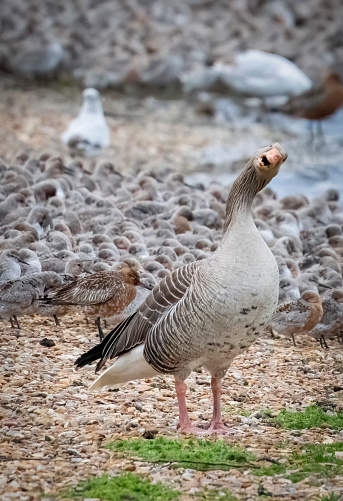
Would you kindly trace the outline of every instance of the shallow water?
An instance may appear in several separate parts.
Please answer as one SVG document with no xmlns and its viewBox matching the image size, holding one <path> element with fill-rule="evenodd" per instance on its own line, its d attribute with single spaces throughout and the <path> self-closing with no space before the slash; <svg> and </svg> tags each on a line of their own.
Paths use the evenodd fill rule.
<svg viewBox="0 0 343 501">
<path fill-rule="evenodd" d="M 282 175 L 277 176 L 270 185 L 281 197 L 292 194 L 303 193 L 312 198 L 330 188 L 338 189 L 343 195 L 343 110 L 339 110 L 335 115 L 322 122 L 323 136 L 316 136 L 311 142 L 310 124 L 307 120 L 291 118 L 277 113 L 264 115 L 261 122 L 255 110 L 238 116 L 236 105 L 234 109 L 236 116 L 223 112 L 216 119 L 231 125 L 234 131 L 232 144 L 216 142 L 197 152 L 199 159 L 200 171 L 192 173 L 187 176 L 187 181 L 191 183 L 202 183 L 207 186 L 214 180 L 228 185 L 233 182 L 244 162 L 254 150 L 271 141 L 277 141 L 283 144 L 288 154 L 288 161 L 282 168 Z M 228 173 L 228 163 L 232 164 L 232 170 Z M 225 110 L 232 108 L 226 106 Z M 315 123 L 316 129 L 319 124 Z"/>
<path fill-rule="evenodd" d="M 269 185 L 282 197 L 294 193 L 303 193 L 310 197 L 320 194 L 327 188 L 337 188 L 343 195 L 343 109 L 322 124 L 325 138 L 316 138 L 314 144 L 310 144 L 309 121 L 261 111 L 258 102 L 250 102 L 249 106 L 224 98 L 216 99 L 209 95 L 202 95 L 196 104 L 193 99 L 164 100 L 153 97 L 140 98 L 108 93 L 102 96 L 107 121 L 111 130 L 111 147 L 96 159 L 97 163 L 104 160 L 109 160 L 125 173 L 144 167 L 154 170 L 171 168 L 186 174 L 186 181 L 192 184 L 200 182 L 207 185 L 214 181 L 218 181 L 226 185 L 231 184 L 255 150 L 276 141 L 284 145 L 289 156 L 280 173 Z M 4 125 L 0 130 L 0 156 L 10 164 L 17 154 L 24 151 L 34 156 L 47 152 L 52 155 L 61 156 L 68 162 L 68 152 L 61 143 L 60 136 L 70 122 L 78 113 L 81 100 L 80 89 L 30 88 L 24 89 L 12 83 L 1 87 L 2 97 L 0 111 Z M 215 116 L 199 115 L 199 105 L 205 101 L 215 103 Z"/>
</svg>

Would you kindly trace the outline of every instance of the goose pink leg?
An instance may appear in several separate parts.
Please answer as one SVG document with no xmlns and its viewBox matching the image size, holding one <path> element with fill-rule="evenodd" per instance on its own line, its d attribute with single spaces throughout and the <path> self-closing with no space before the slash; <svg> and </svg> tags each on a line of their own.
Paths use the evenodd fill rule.
<svg viewBox="0 0 343 501">
<path fill-rule="evenodd" d="M 206 430 L 208 434 L 216 433 L 223 434 L 232 433 L 236 433 L 238 430 L 228 428 L 223 422 L 222 418 L 221 409 L 222 380 L 221 378 L 217 377 L 211 377 L 211 385 L 213 396 L 213 415 L 208 430 Z"/>
<path fill-rule="evenodd" d="M 176 378 L 175 379 L 175 386 L 178 403 L 179 411 L 179 422 L 177 428 L 181 433 L 190 434 L 194 434 L 198 435 L 203 434 L 204 430 L 193 426 L 190 420 L 189 415 L 187 410 L 186 399 L 187 386 L 185 382 Z"/>
<path fill-rule="evenodd" d="M 222 383 L 221 378 L 211 378 L 211 384 L 213 395 L 214 404 L 213 405 L 213 416 L 209 428 L 205 430 L 192 425 L 187 409 L 186 398 L 187 386 L 184 381 L 175 378 L 175 386 L 179 409 L 179 423 L 177 428 L 181 433 L 190 434 L 194 434 L 200 436 L 214 434 L 224 434 L 237 432 L 237 430 L 226 427 L 222 420 L 221 411 L 221 403 Z"/>
</svg>

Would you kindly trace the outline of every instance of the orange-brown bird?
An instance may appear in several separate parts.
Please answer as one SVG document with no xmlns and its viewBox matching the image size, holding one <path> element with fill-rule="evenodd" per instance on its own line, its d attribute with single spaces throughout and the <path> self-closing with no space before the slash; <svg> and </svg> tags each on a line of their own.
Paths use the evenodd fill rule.
<svg viewBox="0 0 343 501">
<path fill-rule="evenodd" d="M 153 288 L 140 281 L 141 272 L 134 268 L 125 267 L 118 270 L 100 272 L 79 278 L 59 288 L 53 296 L 45 299 L 48 304 L 59 305 L 82 306 L 85 312 L 88 317 L 96 317 L 96 324 L 98 327 L 100 339 L 104 338 L 100 322 L 101 317 L 107 317 L 117 314 L 121 314 L 124 310 L 136 297 L 136 287 L 139 286 L 150 289 Z"/>
<path fill-rule="evenodd" d="M 302 334 L 306 333 L 315 327 L 321 319 L 323 315 L 322 301 L 320 296 L 318 294 L 311 291 L 304 291 L 299 299 L 280 304 L 272 318 L 270 325 L 271 329 L 287 337 L 291 337 L 295 347 L 295 334 Z"/>
<path fill-rule="evenodd" d="M 318 86 L 299 96 L 292 97 L 287 103 L 273 110 L 289 115 L 310 120 L 312 125 L 313 120 L 318 122 L 318 135 L 323 135 L 321 121 L 329 117 L 336 112 L 339 108 L 343 106 L 343 83 L 339 75 L 332 73 L 327 76 L 322 85 Z M 311 136 L 313 140 L 313 132 L 311 127 Z"/>
</svg>

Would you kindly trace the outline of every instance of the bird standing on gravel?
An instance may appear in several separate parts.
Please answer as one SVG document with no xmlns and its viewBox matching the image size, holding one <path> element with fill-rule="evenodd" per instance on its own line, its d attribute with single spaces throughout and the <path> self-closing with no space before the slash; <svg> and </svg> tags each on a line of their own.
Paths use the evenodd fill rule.
<svg viewBox="0 0 343 501">
<path fill-rule="evenodd" d="M 153 288 L 140 281 L 141 273 L 133 268 L 125 267 L 119 270 L 105 271 L 79 278 L 63 286 L 55 292 L 53 296 L 44 301 L 49 304 L 58 305 L 83 306 L 84 311 L 88 317 L 96 316 L 96 323 L 98 328 L 101 341 L 104 337 L 99 319 L 122 313 L 127 306 L 135 299 L 137 292 L 136 287 L 139 286 L 150 289 Z"/>
<path fill-rule="evenodd" d="M 17 318 L 19 316 L 35 313 L 39 298 L 43 296 L 48 289 L 56 287 L 62 283 L 59 275 L 54 272 L 49 271 L 45 272 L 35 273 L 17 279 L 8 283 L 0 285 L 0 317 L 10 318 L 12 328 L 14 328 L 12 316 L 16 322 L 18 330 L 20 327 Z"/>
<path fill-rule="evenodd" d="M 299 299 L 280 304 L 272 318 L 270 326 L 274 331 L 287 337 L 291 337 L 293 341 L 294 346 L 296 345 L 294 336 L 297 334 L 302 334 L 306 333 L 315 327 L 321 319 L 323 315 L 323 311 L 321 297 L 317 294 L 311 291 L 305 291 Z"/>
<path fill-rule="evenodd" d="M 323 297 L 322 301 L 323 309 L 323 315 L 321 320 L 308 334 L 315 339 L 319 340 L 322 348 L 329 348 L 326 342 L 326 338 L 334 337 L 336 335 L 343 329 L 343 289 L 336 289 L 327 292 Z"/>
<path fill-rule="evenodd" d="M 110 143 L 110 132 L 104 116 L 100 95 L 96 89 L 88 88 L 83 91 L 83 103 L 79 115 L 72 121 L 64 132 L 61 137 L 63 143 L 76 153 L 83 154 L 90 156 L 96 156 L 103 150 L 109 147 Z"/>
<path fill-rule="evenodd" d="M 223 236 L 215 252 L 208 258 L 185 265 L 168 275 L 158 284 L 136 312 L 121 323 L 99 344 L 83 355 L 75 362 L 79 368 L 101 358 L 96 370 L 101 369 L 109 358 L 120 357 L 92 384 L 91 389 L 110 388 L 132 380 L 150 377 L 160 374 L 174 374 L 179 410 L 179 427 L 182 433 L 204 433 L 192 425 L 187 411 L 186 400 L 187 387 L 184 381 L 195 368 L 203 366 L 210 372 L 213 397 L 213 417 L 206 433 L 226 433 L 230 431 L 223 423 L 221 413 L 221 396 L 222 380 L 233 359 L 250 345 L 268 323 L 277 306 L 279 281 L 277 264 L 273 255 L 254 224 L 251 212 L 251 206 L 255 196 L 277 174 L 282 163 L 288 158 L 280 144 L 275 144 L 257 151 L 233 185 L 227 201 Z"/>
</svg>

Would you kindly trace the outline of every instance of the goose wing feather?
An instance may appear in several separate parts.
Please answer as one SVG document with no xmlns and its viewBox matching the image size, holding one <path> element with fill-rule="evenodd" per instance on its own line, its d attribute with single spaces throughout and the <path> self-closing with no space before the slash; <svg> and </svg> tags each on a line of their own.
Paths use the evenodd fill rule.
<svg viewBox="0 0 343 501">
<path fill-rule="evenodd" d="M 97 366 L 96 371 L 101 369 L 107 360 L 124 354 L 145 341 L 147 337 L 160 322 L 167 317 L 177 304 L 182 300 L 192 281 L 192 278 L 197 266 L 198 262 L 194 262 L 174 271 L 155 286 L 153 290 L 135 313 L 116 326 L 106 337 L 99 347 L 97 358 L 101 358 Z M 87 352 L 76 361 L 77 366 L 85 365 L 83 362 L 87 356 Z"/>
</svg>

